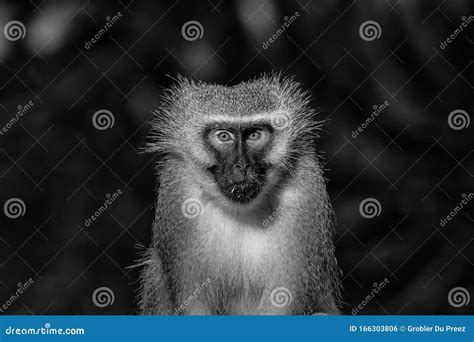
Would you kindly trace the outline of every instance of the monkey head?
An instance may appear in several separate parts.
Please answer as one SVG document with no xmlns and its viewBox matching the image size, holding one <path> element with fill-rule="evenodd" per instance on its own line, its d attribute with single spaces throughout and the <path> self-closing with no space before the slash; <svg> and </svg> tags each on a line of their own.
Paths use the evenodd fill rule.
<svg viewBox="0 0 474 342">
<path fill-rule="evenodd" d="M 308 95 L 300 89 L 299 84 L 290 79 L 283 79 L 278 75 L 269 75 L 230 87 L 194 81 L 179 77 L 177 84 L 168 90 L 164 97 L 165 102 L 156 113 L 153 123 L 154 140 L 149 146 L 149 150 L 161 152 L 185 162 L 188 168 L 176 172 L 187 172 L 189 177 L 193 177 L 194 184 L 201 184 L 200 188 L 203 193 L 223 203 L 228 203 L 232 206 L 257 203 L 267 193 L 275 193 L 271 189 L 288 179 L 283 175 L 291 173 L 302 155 L 315 154 L 315 138 L 318 137 L 319 123 L 314 117 L 317 113 L 310 108 Z"/>
</svg>

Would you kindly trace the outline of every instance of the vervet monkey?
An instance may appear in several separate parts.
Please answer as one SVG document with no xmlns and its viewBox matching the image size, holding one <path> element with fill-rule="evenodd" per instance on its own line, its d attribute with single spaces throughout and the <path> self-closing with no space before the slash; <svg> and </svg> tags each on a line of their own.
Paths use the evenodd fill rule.
<svg viewBox="0 0 474 342">
<path fill-rule="evenodd" d="M 289 315 L 338 314 L 339 274 L 332 241 L 333 229 L 333 211 L 328 196 L 316 144 L 321 125 L 316 119 L 316 112 L 309 107 L 309 97 L 294 80 L 276 75 L 265 75 L 260 78 L 230 87 L 179 78 L 176 83 L 166 94 L 164 102 L 156 112 L 149 151 L 162 154 L 158 168 L 159 184 L 157 191 L 156 215 L 153 225 L 153 240 L 144 262 L 145 268 L 142 274 L 141 309 L 142 314 L 227 315 Z"/>
</svg>

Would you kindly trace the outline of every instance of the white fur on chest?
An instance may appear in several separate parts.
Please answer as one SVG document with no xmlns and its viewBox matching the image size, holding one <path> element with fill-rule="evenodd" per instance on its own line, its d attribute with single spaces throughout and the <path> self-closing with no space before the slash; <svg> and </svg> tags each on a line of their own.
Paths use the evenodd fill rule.
<svg viewBox="0 0 474 342">
<path fill-rule="evenodd" d="M 246 270 L 252 272 L 264 271 L 269 260 L 273 260 L 278 257 L 278 250 L 275 244 L 275 226 L 270 229 L 258 221 L 247 220 L 234 217 L 211 205 L 207 205 L 200 216 L 197 228 L 200 242 L 206 253 L 216 261 L 220 266 L 224 265 L 237 271 L 241 267 Z"/>
</svg>

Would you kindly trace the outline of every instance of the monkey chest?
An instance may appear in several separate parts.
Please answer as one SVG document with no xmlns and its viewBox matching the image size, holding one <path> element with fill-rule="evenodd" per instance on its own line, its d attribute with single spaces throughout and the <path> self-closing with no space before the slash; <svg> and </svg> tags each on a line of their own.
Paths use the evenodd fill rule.
<svg viewBox="0 0 474 342">
<path fill-rule="evenodd" d="M 214 269 L 236 272 L 240 270 L 247 273 L 262 272 L 268 271 L 270 265 L 274 263 L 281 255 L 282 251 L 279 247 L 277 240 L 268 229 L 266 230 L 261 227 L 243 223 L 237 220 L 228 217 L 224 217 L 219 213 L 208 213 L 208 215 L 201 218 L 198 228 L 198 233 L 200 236 L 197 248 L 201 249 L 201 255 L 206 255 L 205 262 L 209 263 Z"/>
</svg>

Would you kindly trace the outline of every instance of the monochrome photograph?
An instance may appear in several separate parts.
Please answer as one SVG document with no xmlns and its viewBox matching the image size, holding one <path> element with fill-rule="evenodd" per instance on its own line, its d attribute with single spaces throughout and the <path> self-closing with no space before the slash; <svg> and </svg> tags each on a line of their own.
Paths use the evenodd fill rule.
<svg viewBox="0 0 474 342">
<path fill-rule="evenodd" d="M 0 315 L 262 316 L 335 316 L 472 315 L 474 311 L 474 189 L 473 90 L 474 14 L 472 1 L 344 0 L 128 1 L 0 1 Z"/>
</svg>

